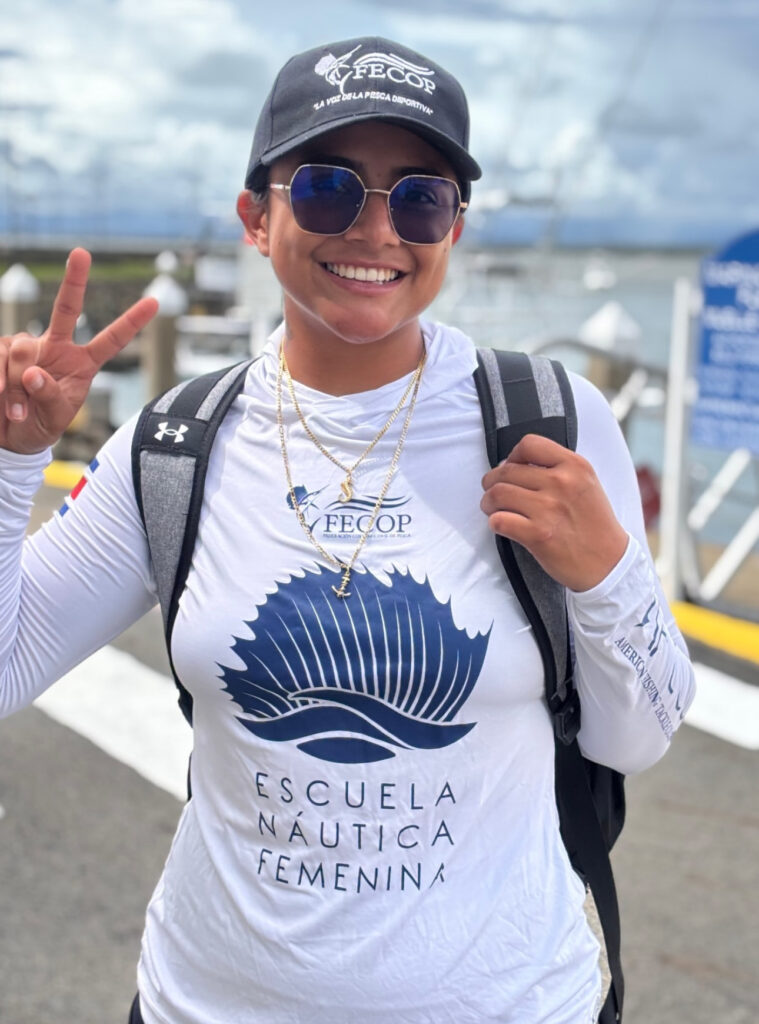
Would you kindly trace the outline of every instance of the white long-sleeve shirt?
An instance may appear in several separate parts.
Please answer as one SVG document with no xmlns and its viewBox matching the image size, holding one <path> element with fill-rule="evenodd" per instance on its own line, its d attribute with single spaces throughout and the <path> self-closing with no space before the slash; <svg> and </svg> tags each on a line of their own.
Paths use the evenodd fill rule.
<svg viewBox="0 0 759 1024">
<path fill-rule="evenodd" d="M 138 980 L 145 1024 L 350 1022 L 568 1024 L 595 1020 L 599 991 L 598 948 L 583 914 L 584 887 L 571 869 L 559 833 L 554 794 L 552 725 L 545 705 L 542 665 L 531 631 L 504 572 L 479 501 L 487 464 L 471 342 L 453 329 L 425 323 L 428 362 L 400 464 L 351 580 L 351 598 L 339 602 L 330 589 L 340 580 L 303 533 L 289 500 L 275 414 L 276 340 L 251 370 L 217 436 L 209 468 L 198 540 L 171 641 L 174 666 L 195 700 L 192 790 L 160 882 L 148 909 Z M 155 585 L 131 481 L 131 422 L 111 439 L 87 472 L 87 485 L 21 550 L 29 509 L 48 456 L 21 457 L 0 450 L 0 712 L 23 707 L 73 665 L 116 635 L 156 602 Z M 567 595 L 582 706 L 581 746 L 585 755 L 629 774 L 661 757 L 693 696 L 693 676 L 683 642 L 661 595 L 646 546 L 635 472 L 607 403 L 590 384 L 571 376 L 578 414 L 578 451 L 591 462 L 631 540 L 619 565 L 592 591 Z M 401 427 L 398 421 L 358 468 L 354 501 L 338 501 L 344 473 L 314 448 L 285 399 L 287 449 L 300 508 L 322 546 L 349 561 L 385 478 Z M 351 466 L 381 427 L 408 383 L 406 378 L 371 392 L 334 398 L 297 384 L 299 401 L 314 433 L 343 464 Z"/>
</svg>

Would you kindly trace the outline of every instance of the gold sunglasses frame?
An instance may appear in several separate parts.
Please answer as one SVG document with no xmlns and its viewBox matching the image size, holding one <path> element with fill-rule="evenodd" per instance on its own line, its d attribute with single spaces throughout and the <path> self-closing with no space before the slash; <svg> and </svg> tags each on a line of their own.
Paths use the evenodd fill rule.
<svg viewBox="0 0 759 1024">
<path fill-rule="evenodd" d="M 397 237 L 405 244 L 414 245 L 435 245 L 440 244 L 453 227 L 461 213 L 467 209 L 469 204 L 462 200 L 460 188 L 456 181 L 439 175 L 411 174 L 400 177 L 391 189 L 367 188 L 359 174 L 351 168 L 343 167 L 337 165 L 308 163 L 299 165 L 293 173 L 288 184 L 270 183 L 267 188 L 287 192 L 291 211 L 298 227 L 305 233 L 323 237 L 334 237 L 343 234 L 352 228 L 358 220 L 365 207 L 367 196 L 371 194 L 377 194 L 386 196 L 389 223 Z M 346 228 L 336 232 L 314 232 L 304 228 L 299 224 L 292 203 L 292 182 L 301 170 L 310 167 L 340 170 L 352 174 L 363 188 L 364 196 L 354 218 Z M 458 209 L 448 230 L 438 242 L 414 242 L 404 239 L 399 233 L 394 223 L 389 199 L 391 194 L 400 183 L 409 178 L 451 182 L 455 186 L 458 199 Z"/>
</svg>

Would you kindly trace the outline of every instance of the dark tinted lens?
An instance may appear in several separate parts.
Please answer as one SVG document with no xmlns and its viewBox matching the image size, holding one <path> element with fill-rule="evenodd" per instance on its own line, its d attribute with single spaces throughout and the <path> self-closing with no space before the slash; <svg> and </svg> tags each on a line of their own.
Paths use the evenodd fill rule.
<svg viewBox="0 0 759 1024">
<path fill-rule="evenodd" d="M 306 231 L 319 234 L 340 234 L 350 227 L 360 210 L 364 197 L 364 189 L 358 177 L 348 169 L 323 165 L 305 165 L 296 171 L 290 185 L 290 198 L 294 216 L 299 226 Z"/>
<path fill-rule="evenodd" d="M 400 180 L 392 190 L 389 199 L 390 211 L 395 230 L 404 241 L 417 244 L 433 244 L 441 241 L 452 227 L 460 207 L 460 198 L 456 184 L 448 179 L 423 176 L 409 176 Z"/>
</svg>

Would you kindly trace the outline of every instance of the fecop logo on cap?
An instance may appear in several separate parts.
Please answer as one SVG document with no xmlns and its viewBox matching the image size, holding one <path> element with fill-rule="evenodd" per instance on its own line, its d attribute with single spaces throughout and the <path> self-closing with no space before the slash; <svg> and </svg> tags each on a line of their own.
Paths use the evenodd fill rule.
<svg viewBox="0 0 759 1024">
<path fill-rule="evenodd" d="M 385 80 L 397 84 L 404 84 L 430 95 L 435 91 L 434 70 L 407 61 L 394 54 L 375 52 L 364 54 L 351 61 L 355 53 L 362 48 L 359 45 L 341 57 L 336 57 L 330 53 L 321 58 L 314 69 L 317 74 L 325 78 L 328 83 L 339 88 L 344 96 L 347 83 L 358 82 L 368 85 Z"/>
</svg>

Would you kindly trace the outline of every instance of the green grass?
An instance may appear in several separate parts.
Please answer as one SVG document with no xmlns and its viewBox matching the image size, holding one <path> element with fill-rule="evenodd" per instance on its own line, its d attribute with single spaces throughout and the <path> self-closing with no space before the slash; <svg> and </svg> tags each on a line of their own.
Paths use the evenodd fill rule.
<svg viewBox="0 0 759 1024">
<path fill-rule="evenodd" d="M 150 277 L 156 274 L 153 259 L 132 259 L 113 263 L 99 263 L 94 260 L 90 274 L 90 279 L 94 281 L 119 281 Z M 64 267 L 64 261 L 58 262 L 37 262 L 24 264 L 27 270 L 41 283 L 47 283 L 61 279 Z M 7 261 L 0 261 L 0 275 L 6 271 L 11 264 Z"/>
<path fill-rule="evenodd" d="M 148 281 L 157 275 L 154 259 L 150 257 L 131 257 L 116 261 L 112 260 L 98 260 L 95 255 L 89 277 L 90 281 L 107 283 L 131 281 Z M 61 281 L 64 265 L 64 260 L 30 262 L 25 264 L 27 270 L 42 284 Z M 191 268 L 181 268 L 176 276 L 181 282 L 192 276 Z M 0 260 L 0 276 L 4 273 L 12 263 L 7 260 Z"/>
</svg>

